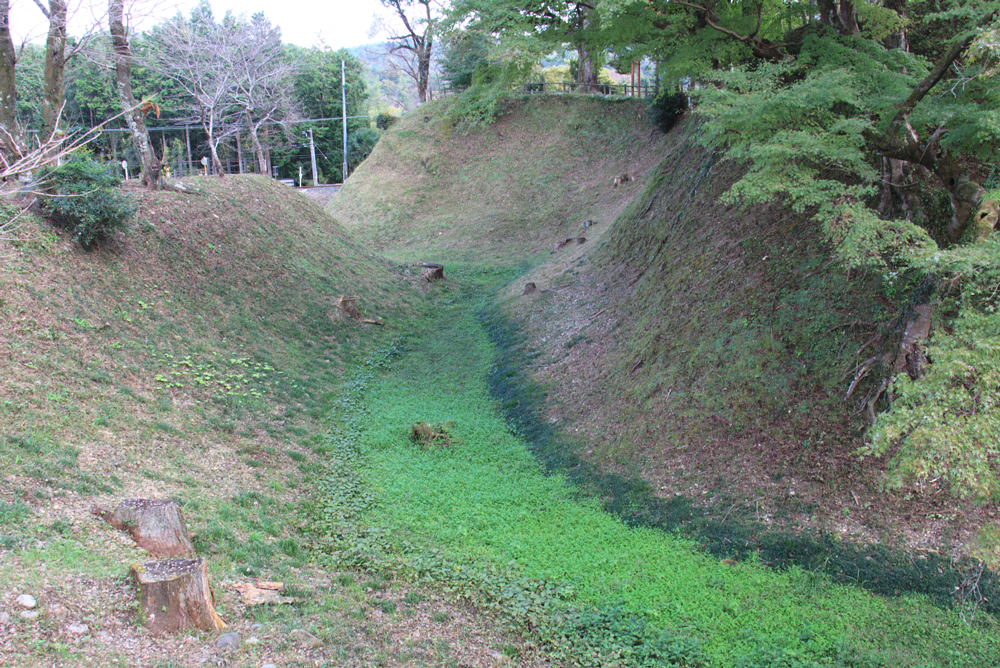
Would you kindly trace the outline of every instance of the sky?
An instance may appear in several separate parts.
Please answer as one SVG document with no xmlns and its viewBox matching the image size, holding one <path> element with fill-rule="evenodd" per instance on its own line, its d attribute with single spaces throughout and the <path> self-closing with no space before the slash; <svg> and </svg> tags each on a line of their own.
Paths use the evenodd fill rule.
<svg viewBox="0 0 1000 668">
<path fill-rule="evenodd" d="M 283 42 L 312 47 L 324 43 L 334 49 L 357 46 L 379 40 L 379 35 L 368 37 L 374 16 L 384 11 L 378 0 L 325 0 L 309 2 L 277 2 L 272 0 L 210 0 L 216 19 L 221 18 L 228 10 L 249 15 L 262 10 L 272 24 L 282 27 Z M 44 41 L 47 22 L 33 0 L 11 0 L 10 24 L 16 45 L 24 41 Z M 136 0 L 133 20 L 142 29 L 147 29 L 161 19 L 181 11 L 186 15 L 198 0 Z M 103 30 L 107 31 L 106 0 L 69 0 L 71 10 L 70 33 L 79 37 L 92 25 L 100 24 Z M 49 0 L 39 0 L 47 6 Z M 133 0 L 126 0 L 127 7 Z"/>
</svg>

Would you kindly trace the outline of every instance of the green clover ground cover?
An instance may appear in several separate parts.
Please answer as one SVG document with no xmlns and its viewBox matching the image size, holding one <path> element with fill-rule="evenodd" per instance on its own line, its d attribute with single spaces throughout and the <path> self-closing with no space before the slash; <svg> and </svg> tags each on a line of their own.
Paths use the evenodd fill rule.
<svg viewBox="0 0 1000 668">
<path fill-rule="evenodd" d="M 630 528 L 600 510 L 597 501 L 582 501 L 560 475 L 546 475 L 525 444 L 509 430 L 484 381 L 494 352 L 472 312 L 458 304 L 436 321 L 440 326 L 417 343 L 385 374 L 370 378 L 350 401 L 359 402 L 350 419 L 350 443 L 374 501 L 362 516 L 364 550 L 394 551 L 397 563 L 445 581 L 475 569 L 468 564 L 488 565 L 483 572 L 507 572 L 521 578 L 521 593 L 498 598 L 513 605 L 529 594 L 559 600 L 559 605 L 526 606 L 526 612 L 564 610 L 560 624 L 530 623 L 563 639 L 540 639 L 578 665 L 777 666 L 983 666 L 1000 664 L 1000 649 L 994 617 L 982 613 L 969 623 L 955 610 L 940 609 L 919 594 L 886 600 L 857 588 L 833 584 L 824 575 L 793 568 L 779 573 L 748 562 L 728 567 L 700 550 L 690 541 L 652 529 Z M 452 438 L 447 446 L 425 448 L 410 442 L 411 426 L 418 421 L 447 424 Z M 639 661 L 640 645 L 657 636 L 648 629 L 666 629 L 684 650 L 672 660 L 663 651 Z M 595 636 L 619 635 L 619 641 L 581 643 L 575 651 L 573 634 Z"/>
</svg>

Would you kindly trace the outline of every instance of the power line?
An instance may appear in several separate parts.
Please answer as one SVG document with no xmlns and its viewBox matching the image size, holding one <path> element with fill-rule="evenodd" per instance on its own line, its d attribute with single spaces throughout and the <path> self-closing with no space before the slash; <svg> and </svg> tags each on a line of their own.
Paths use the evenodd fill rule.
<svg viewBox="0 0 1000 668">
<path fill-rule="evenodd" d="M 158 130 L 183 130 L 192 129 L 199 130 L 203 129 L 201 125 L 176 125 L 172 126 L 147 126 L 147 130 L 151 131 Z M 332 118 L 316 118 L 287 121 L 289 125 L 299 124 L 313 122 L 341 121 L 343 117 L 336 117 Z M 369 118 L 380 115 L 376 113 L 371 113 L 365 115 L 347 116 L 346 119 L 352 119 Z M 113 132 L 129 132 L 128 128 L 105 128 L 104 131 Z M 219 129 L 238 128 L 249 127 L 233 124 L 228 125 L 221 125 Z M 282 123 L 276 122 L 269 125 L 281 125 Z"/>
</svg>

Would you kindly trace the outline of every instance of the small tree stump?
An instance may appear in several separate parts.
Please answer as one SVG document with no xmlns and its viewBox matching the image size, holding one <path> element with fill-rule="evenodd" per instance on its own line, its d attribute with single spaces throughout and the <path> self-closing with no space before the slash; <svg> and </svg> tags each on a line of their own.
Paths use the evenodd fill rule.
<svg viewBox="0 0 1000 668">
<path fill-rule="evenodd" d="M 425 281 L 430 282 L 444 279 L 443 267 L 438 267 L 436 268 L 430 268 L 425 271 L 422 275 L 422 277 Z"/>
<path fill-rule="evenodd" d="M 195 552 L 178 503 L 168 499 L 125 499 L 111 512 L 96 506 L 91 509 L 91 513 L 107 522 L 117 529 L 127 532 L 140 548 L 147 550 L 152 556 L 160 558 L 186 556 L 194 556 Z"/>
<path fill-rule="evenodd" d="M 419 262 L 412 265 L 425 268 L 427 271 L 423 272 L 422 277 L 424 281 L 431 282 L 437 280 L 444 280 L 444 275 L 443 270 L 444 268 L 442 264 L 429 262 Z"/>
<path fill-rule="evenodd" d="M 357 306 L 357 297 L 341 296 L 337 302 L 337 306 L 343 310 L 346 314 L 355 319 L 360 319 L 360 313 Z"/>
<path fill-rule="evenodd" d="M 134 584 L 144 620 L 144 626 L 154 633 L 166 633 L 192 629 L 212 631 L 222 629 L 227 626 L 216 611 L 214 595 L 209 585 L 205 560 L 200 559 L 170 559 L 133 564 L 130 569 L 130 576 Z"/>
</svg>

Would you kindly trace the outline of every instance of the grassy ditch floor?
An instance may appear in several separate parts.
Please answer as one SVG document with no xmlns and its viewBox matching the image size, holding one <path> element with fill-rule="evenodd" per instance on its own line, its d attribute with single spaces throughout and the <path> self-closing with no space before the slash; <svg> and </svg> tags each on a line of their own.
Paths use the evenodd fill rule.
<svg viewBox="0 0 1000 668">
<path fill-rule="evenodd" d="M 994 616 L 941 608 L 920 594 L 885 599 L 862 589 L 832 582 L 825 573 L 793 567 L 778 572 L 764 567 L 753 557 L 741 562 L 718 560 L 684 537 L 644 527 L 630 527 L 601 510 L 601 499 L 583 500 L 560 474 L 547 474 L 523 440 L 507 428 L 502 407 L 489 393 L 486 380 L 495 352 L 474 315 L 469 296 L 451 301 L 426 336 L 382 350 L 344 390 L 328 439 L 332 463 L 321 500 L 312 507 L 317 544 L 342 565 L 405 575 L 495 608 L 510 625 L 525 632 L 561 663 L 573 665 L 782 666 L 983 666 L 1000 664 L 1000 641 Z"/>
</svg>

